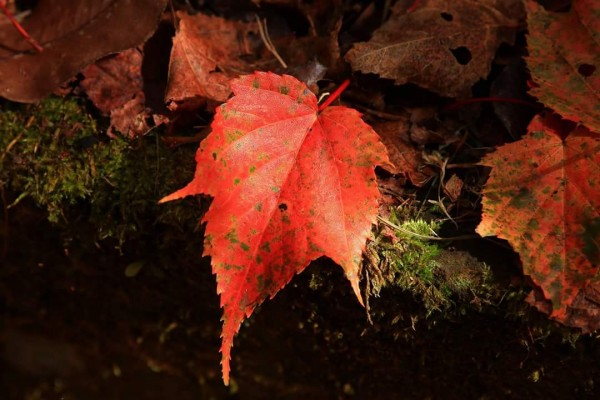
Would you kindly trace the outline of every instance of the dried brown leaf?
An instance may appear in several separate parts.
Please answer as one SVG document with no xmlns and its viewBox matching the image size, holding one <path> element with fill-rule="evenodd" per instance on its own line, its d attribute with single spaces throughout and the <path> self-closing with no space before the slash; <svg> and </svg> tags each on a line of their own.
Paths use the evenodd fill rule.
<svg viewBox="0 0 600 400">
<path fill-rule="evenodd" d="M 247 23 L 227 20 L 219 17 L 200 14 L 194 16 L 179 12 L 179 29 L 173 41 L 166 96 L 166 100 L 174 102 L 173 108 L 195 108 L 200 100 L 207 99 L 223 102 L 229 97 L 231 90 L 228 83 L 230 79 L 246 72 L 250 72 L 252 68 L 243 58 L 252 54 L 258 42 L 258 28 L 256 23 Z"/>
<path fill-rule="evenodd" d="M 384 168 L 395 174 L 404 174 L 416 186 L 422 186 L 429 180 L 434 173 L 432 169 L 426 166 L 420 151 L 407 141 L 409 125 L 408 120 L 393 121 L 381 122 L 373 125 L 373 127 L 380 137 L 387 149 L 389 157 L 395 168 L 389 166 Z"/>
<path fill-rule="evenodd" d="M 86 67 L 82 72 L 84 78 L 81 83 L 88 96 L 96 106 L 105 114 L 111 116 L 111 127 L 127 136 L 137 136 L 147 131 L 149 127 L 145 121 L 148 114 L 145 107 L 145 98 L 143 90 L 142 66 L 143 56 L 139 49 L 133 48 L 113 56 L 106 57 L 93 64 Z"/>
<path fill-rule="evenodd" d="M 470 95 L 471 86 L 489 73 L 494 56 L 499 45 L 503 42 L 513 43 L 522 8 L 519 2 L 511 0 L 512 8 L 492 0 L 457 0 L 452 2 L 444 0 L 426 0 L 412 13 L 394 15 L 376 31 L 370 41 L 358 43 L 345 55 L 353 70 L 377 74 L 383 78 L 393 79 L 396 84 L 412 83 L 449 97 L 454 97 Z"/>
<path fill-rule="evenodd" d="M 167 0 L 140 0 L 135 2 L 123 0 L 63 0 L 59 1 L 41 0 L 23 22 L 23 28 L 42 45 L 44 52 L 35 53 L 28 44 L 11 25 L 0 25 L 0 96 L 14 101 L 34 102 L 51 93 L 54 89 L 74 75 L 85 66 L 104 56 L 139 45 L 147 39 L 156 28 Z"/>
</svg>

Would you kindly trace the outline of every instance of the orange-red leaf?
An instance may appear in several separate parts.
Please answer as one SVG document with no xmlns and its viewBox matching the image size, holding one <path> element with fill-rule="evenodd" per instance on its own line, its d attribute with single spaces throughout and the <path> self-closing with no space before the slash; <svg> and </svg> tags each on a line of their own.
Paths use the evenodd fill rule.
<svg viewBox="0 0 600 400">
<path fill-rule="evenodd" d="M 532 88 L 530 92 L 565 118 L 582 123 L 593 131 L 600 132 L 600 2 L 593 0 L 574 0 L 570 11 L 562 13 L 547 12 L 534 1 L 528 1 L 528 24 L 529 28 L 528 43 L 529 55 L 526 59 L 533 78 L 538 87 Z"/>
<path fill-rule="evenodd" d="M 542 290 L 545 296 L 552 304 L 552 316 L 560 320 L 566 319 L 568 308 L 576 297 L 597 274 L 600 262 L 600 136 L 580 126 L 574 129 L 555 116 L 543 117 L 538 116 L 530 124 L 527 135 L 520 141 L 502 146 L 483 159 L 483 164 L 493 168 L 484 193 L 482 221 L 476 231 L 483 236 L 495 235 L 508 240 L 521 257 L 524 270 Z"/>
<path fill-rule="evenodd" d="M 218 108 L 212 126 L 212 133 L 202 143 L 197 153 L 197 169 L 194 179 L 189 185 L 164 199 L 165 201 L 200 193 L 209 194 L 215 198 L 204 219 L 206 223 L 205 256 L 210 254 L 223 309 L 222 356 L 223 378 L 228 383 L 230 352 L 234 337 L 244 319 L 268 296 L 272 297 L 311 261 L 322 256 L 330 257 L 343 268 L 359 301 L 358 270 L 365 243 L 377 214 L 378 189 L 375 180 L 374 165 L 388 162 L 385 148 L 372 128 L 362 121 L 357 111 L 344 107 L 330 107 L 318 113 L 316 96 L 301 82 L 291 76 L 257 72 L 232 81 L 231 87 L 235 96 Z"/>
</svg>

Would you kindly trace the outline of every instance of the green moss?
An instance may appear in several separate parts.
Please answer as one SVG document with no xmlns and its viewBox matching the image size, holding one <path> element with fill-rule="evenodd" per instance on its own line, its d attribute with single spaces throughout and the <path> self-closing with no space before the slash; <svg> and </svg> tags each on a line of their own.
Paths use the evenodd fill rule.
<svg viewBox="0 0 600 400">
<path fill-rule="evenodd" d="M 50 221 L 57 222 L 62 218 L 64 205 L 74 204 L 79 200 L 91 195 L 93 183 L 97 178 L 96 165 L 102 165 L 110 155 L 108 149 L 103 148 L 101 152 L 90 151 L 90 143 L 95 142 L 97 129 L 95 122 L 81 110 L 75 102 L 65 102 L 56 98 L 51 98 L 44 101 L 38 106 L 29 108 L 26 113 L 18 110 L 4 110 L 0 115 L 0 147 L 2 151 L 2 161 L 0 165 L 0 175 L 4 187 L 7 186 L 19 194 L 13 205 L 27 197 L 32 197 L 38 204 L 47 208 Z M 24 115 L 31 115 L 28 119 Z"/>
<path fill-rule="evenodd" d="M 194 145 L 173 149 L 163 146 L 156 134 L 137 139 L 109 138 L 101 132 L 96 122 L 76 100 L 50 97 L 37 105 L 27 106 L 9 104 L 4 106 L 0 113 L 0 180 L 3 190 L 7 193 L 11 207 L 28 198 L 47 211 L 50 222 L 75 229 L 84 225 L 91 229 L 96 240 L 115 239 L 120 247 L 127 240 L 143 238 L 150 231 L 164 224 L 171 225 L 179 229 L 198 220 L 199 208 L 184 202 L 159 206 L 156 201 L 185 184 L 193 174 Z"/>
<path fill-rule="evenodd" d="M 440 246 L 438 242 L 431 240 L 437 237 L 437 232 L 440 228 L 440 224 L 434 221 L 427 221 L 414 218 L 408 210 L 392 209 L 389 218 L 389 226 L 382 225 L 375 231 L 367 249 L 367 261 L 365 270 L 367 275 L 367 295 L 378 295 L 382 287 L 395 286 L 410 292 L 423 304 L 426 315 L 451 309 L 459 311 L 464 304 L 481 304 L 490 298 L 492 289 L 489 283 L 491 276 L 489 268 L 466 253 L 446 250 Z"/>
</svg>

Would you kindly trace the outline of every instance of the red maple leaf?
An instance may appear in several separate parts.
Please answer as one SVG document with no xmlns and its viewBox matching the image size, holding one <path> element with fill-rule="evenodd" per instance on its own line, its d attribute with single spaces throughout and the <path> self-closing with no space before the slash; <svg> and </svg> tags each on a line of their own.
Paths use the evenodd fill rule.
<svg viewBox="0 0 600 400">
<path fill-rule="evenodd" d="M 362 302 L 358 284 L 358 271 L 366 241 L 377 214 L 379 192 L 375 181 L 374 164 L 389 164 L 386 149 L 373 129 L 362 121 L 357 111 L 339 106 L 319 110 L 316 97 L 303 83 L 291 76 L 257 72 L 231 81 L 234 97 L 218 108 L 212 126 L 212 133 L 202 142 L 196 156 L 197 168 L 193 181 L 184 188 L 161 200 L 166 201 L 200 193 L 209 194 L 215 198 L 203 220 L 207 222 L 204 254 L 212 257 L 212 264 L 223 309 L 222 358 L 223 380 L 228 384 L 230 353 L 234 336 L 245 318 L 265 299 L 274 295 L 313 260 L 323 256 L 329 257 L 342 267 L 358 299 Z"/>
<path fill-rule="evenodd" d="M 524 270 L 542 290 L 546 299 L 551 300 L 553 317 L 561 321 L 570 320 L 569 309 L 579 293 L 590 283 L 599 279 L 597 275 L 600 265 L 600 135 L 593 133 L 581 126 L 574 128 L 553 115 L 547 117 L 536 117 L 530 124 L 527 135 L 519 141 L 499 147 L 495 152 L 485 157 L 482 163 L 493 168 L 484 192 L 482 221 L 476 231 L 483 236 L 496 235 L 509 241 L 521 258 Z"/>
</svg>

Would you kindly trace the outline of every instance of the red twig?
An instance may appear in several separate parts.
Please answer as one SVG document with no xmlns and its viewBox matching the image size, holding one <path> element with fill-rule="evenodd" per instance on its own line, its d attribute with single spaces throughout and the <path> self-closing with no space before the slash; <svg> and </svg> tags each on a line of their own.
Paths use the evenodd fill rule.
<svg viewBox="0 0 600 400">
<path fill-rule="evenodd" d="M 27 32 L 16 19 L 6 5 L 5 0 L 0 0 L 0 9 L 6 16 L 17 30 L 31 45 L 36 51 L 41 52 L 44 50 L 35 39 L 30 36 Z"/>
<path fill-rule="evenodd" d="M 321 112 L 340 96 L 343 91 L 347 88 L 350 83 L 350 79 L 346 79 L 325 101 L 319 106 L 318 111 Z"/>
<path fill-rule="evenodd" d="M 534 108 L 541 108 L 541 106 L 531 102 L 524 100 L 513 98 L 491 97 L 483 97 L 481 98 L 476 98 L 461 100 L 446 106 L 443 109 L 443 111 L 449 111 L 465 105 L 483 102 L 501 102 L 517 104 L 523 105 Z"/>
</svg>

